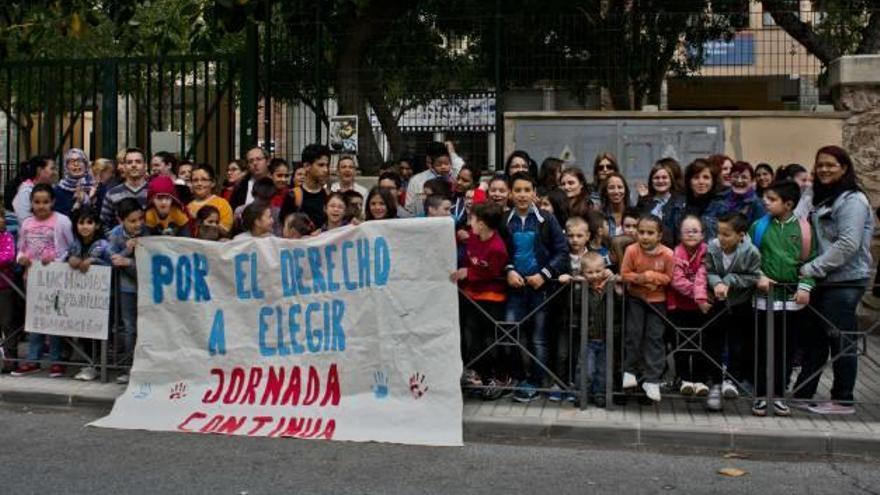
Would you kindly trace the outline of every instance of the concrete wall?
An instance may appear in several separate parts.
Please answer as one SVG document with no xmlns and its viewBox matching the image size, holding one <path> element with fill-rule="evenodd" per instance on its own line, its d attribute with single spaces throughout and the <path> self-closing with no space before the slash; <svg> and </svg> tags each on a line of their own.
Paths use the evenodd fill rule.
<svg viewBox="0 0 880 495">
<path fill-rule="evenodd" d="M 754 164 L 764 161 L 775 166 L 795 162 L 811 166 L 814 160 L 815 151 L 825 144 L 843 144 L 843 122 L 850 115 L 846 112 L 773 112 L 751 111 L 680 111 L 658 112 L 511 112 L 505 113 L 505 156 L 516 149 L 515 132 L 518 120 L 552 119 L 559 120 L 639 119 L 654 120 L 699 119 L 720 119 L 724 126 L 724 152 L 735 159 L 748 161 Z M 539 162 L 546 157 L 533 157 Z"/>
</svg>

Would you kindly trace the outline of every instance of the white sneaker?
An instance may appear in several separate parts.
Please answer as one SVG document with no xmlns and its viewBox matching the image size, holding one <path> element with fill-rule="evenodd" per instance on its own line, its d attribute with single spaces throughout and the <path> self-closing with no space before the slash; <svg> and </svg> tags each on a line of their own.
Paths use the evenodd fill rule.
<svg viewBox="0 0 880 495">
<path fill-rule="evenodd" d="M 83 367 L 74 377 L 75 380 L 88 381 L 92 381 L 98 377 L 98 373 L 95 367 Z"/>
<path fill-rule="evenodd" d="M 722 394 L 725 399 L 736 399 L 740 396 L 737 388 L 731 380 L 723 380 L 722 389 Z"/>
<path fill-rule="evenodd" d="M 694 394 L 695 390 L 694 383 L 687 381 L 682 381 L 680 389 L 680 394 L 684 396 L 690 396 Z"/>
<path fill-rule="evenodd" d="M 709 389 L 704 383 L 698 382 L 694 384 L 694 395 L 700 397 L 705 397 L 709 393 Z"/>
<path fill-rule="evenodd" d="M 624 372 L 623 377 L 622 388 L 625 389 L 635 388 L 638 384 L 636 376 L 628 372 Z"/>
<path fill-rule="evenodd" d="M 117 375 L 116 382 L 118 384 L 125 384 L 129 383 L 129 375 L 127 374 L 122 374 L 118 376 Z"/>
<path fill-rule="evenodd" d="M 711 389 L 707 397 L 706 402 L 706 408 L 710 411 L 716 412 L 722 410 L 722 400 L 721 387 L 716 384 Z"/>
<path fill-rule="evenodd" d="M 653 383 L 645 382 L 642 384 L 642 388 L 648 398 L 655 402 L 659 402 L 661 400 L 660 387 L 658 383 Z"/>
</svg>

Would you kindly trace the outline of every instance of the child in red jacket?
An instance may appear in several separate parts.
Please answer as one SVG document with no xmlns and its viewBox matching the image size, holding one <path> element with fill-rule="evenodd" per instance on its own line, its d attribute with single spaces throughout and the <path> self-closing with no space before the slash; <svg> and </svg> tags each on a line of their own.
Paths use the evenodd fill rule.
<svg viewBox="0 0 880 495">
<path fill-rule="evenodd" d="M 452 280 L 460 282 L 465 296 L 461 298 L 462 355 L 467 368 L 463 382 L 466 386 L 482 387 L 483 399 L 491 400 L 499 398 L 514 385 L 511 375 L 512 352 L 500 357 L 497 345 L 486 355 L 473 362 L 476 357 L 494 342 L 495 324 L 486 315 L 497 321 L 503 320 L 506 298 L 505 267 L 508 262 L 508 252 L 504 241 L 497 231 L 503 225 L 503 213 L 500 207 L 489 203 L 474 205 L 469 221 L 472 232 L 466 242 L 463 266 L 451 275 Z M 503 346 L 505 351 L 509 350 L 508 346 Z"/>
<path fill-rule="evenodd" d="M 697 216 L 687 216 L 682 222 L 680 229 L 680 242 L 673 252 L 674 260 L 673 273 L 671 286 L 667 293 L 667 303 L 670 319 L 679 329 L 668 328 L 668 340 L 674 346 L 675 370 L 681 380 L 680 393 L 686 395 L 706 396 L 710 390 L 705 382 L 713 370 L 704 353 L 699 350 L 701 341 L 698 331 L 706 322 L 706 315 L 711 308 L 708 298 L 706 269 L 702 263 L 708 249 L 703 239 L 702 221 Z"/>
</svg>

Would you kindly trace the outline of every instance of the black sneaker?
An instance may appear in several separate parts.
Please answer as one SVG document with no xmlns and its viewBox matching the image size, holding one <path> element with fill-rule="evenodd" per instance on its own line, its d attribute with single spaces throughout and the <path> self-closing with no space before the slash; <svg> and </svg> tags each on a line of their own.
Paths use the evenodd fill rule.
<svg viewBox="0 0 880 495">
<path fill-rule="evenodd" d="M 782 416 L 786 417 L 791 415 L 791 410 L 783 400 L 773 400 L 774 410 L 774 414 L 778 416 Z"/>
<path fill-rule="evenodd" d="M 757 416 L 762 417 L 766 416 L 767 412 L 767 401 L 762 399 L 754 401 L 753 405 L 752 410 L 753 415 Z"/>
</svg>

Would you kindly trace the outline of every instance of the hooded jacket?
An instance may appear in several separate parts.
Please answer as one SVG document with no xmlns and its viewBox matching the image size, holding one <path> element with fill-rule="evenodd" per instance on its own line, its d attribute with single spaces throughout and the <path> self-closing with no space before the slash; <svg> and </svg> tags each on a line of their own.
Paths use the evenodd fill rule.
<svg viewBox="0 0 880 495">
<path fill-rule="evenodd" d="M 720 284 L 726 284 L 729 288 L 727 299 L 727 304 L 731 306 L 748 303 L 753 295 L 756 284 L 761 275 L 761 255 L 749 238 L 745 238 L 737 247 L 733 254 L 733 258 L 728 269 L 724 267 L 723 258 L 723 252 L 719 240 L 715 239 L 709 242 L 704 260 L 707 276 L 708 290 L 714 292 L 714 288 Z"/>
</svg>

